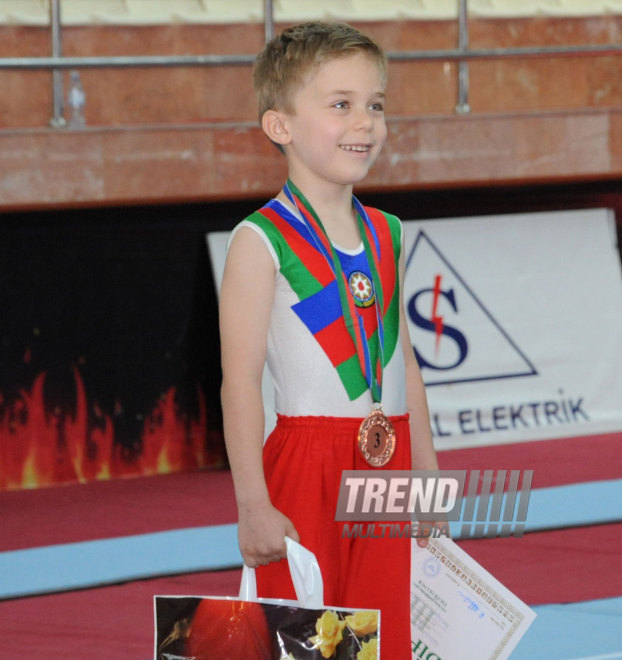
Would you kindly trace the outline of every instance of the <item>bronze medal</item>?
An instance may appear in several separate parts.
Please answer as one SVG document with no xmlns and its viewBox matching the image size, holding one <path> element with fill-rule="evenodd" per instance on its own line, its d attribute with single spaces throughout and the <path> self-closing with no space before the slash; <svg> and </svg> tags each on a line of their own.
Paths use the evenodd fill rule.
<svg viewBox="0 0 622 660">
<path fill-rule="evenodd" d="M 364 419 L 359 428 L 358 435 L 358 447 L 363 457 L 370 466 L 375 467 L 383 467 L 388 463 L 393 455 L 395 448 L 395 433 L 393 425 L 380 408 L 375 409 Z"/>
</svg>

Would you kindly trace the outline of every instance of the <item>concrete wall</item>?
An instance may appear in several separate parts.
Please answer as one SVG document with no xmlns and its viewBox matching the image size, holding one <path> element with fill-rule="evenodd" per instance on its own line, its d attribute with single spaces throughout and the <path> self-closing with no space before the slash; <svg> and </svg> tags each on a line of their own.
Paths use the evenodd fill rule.
<svg viewBox="0 0 622 660">
<path fill-rule="evenodd" d="M 57 205 L 190 200 L 264 196 L 276 191 L 285 173 L 282 158 L 257 129 L 249 66 L 215 68 L 98 70 L 81 71 L 87 98 L 87 128 L 81 131 L 49 129 L 51 110 L 51 73 L 0 71 L 0 207 L 11 208 Z M 484 61 L 470 63 L 470 115 L 456 115 L 457 75 L 455 63 L 391 63 L 388 93 L 389 140 L 385 152 L 362 188 L 383 189 L 611 178 L 622 175 L 622 57 L 585 57 Z M 261 23 L 209 25 L 184 24 L 139 26 L 70 26 L 63 30 L 64 55 L 103 55 L 257 53 L 264 39 Z M 605 15 L 594 17 L 471 18 L 469 25 L 471 48 L 620 43 L 622 16 Z M 454 48 L 457 42 L 457 22 L 448 20 L 365 22 L 360 25 L 389 51 Z M 7 24 L 0 27 L 0 57 L 43 56 L 50 52 L 47 28 Z"/>
</svg>

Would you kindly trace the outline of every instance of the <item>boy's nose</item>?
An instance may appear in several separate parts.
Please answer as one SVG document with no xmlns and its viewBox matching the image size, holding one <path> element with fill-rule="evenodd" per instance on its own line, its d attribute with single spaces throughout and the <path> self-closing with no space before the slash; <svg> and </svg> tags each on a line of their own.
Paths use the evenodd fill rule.
<svg viewBox="0 0 622 660">
<path fill-rule="evenodd" d="M 366 109 L 361 109 L 356 113 L 354 123 L 356 130 L 370 130 L 373 126 L 373 119 L 370 111 Z"/>
</svg>

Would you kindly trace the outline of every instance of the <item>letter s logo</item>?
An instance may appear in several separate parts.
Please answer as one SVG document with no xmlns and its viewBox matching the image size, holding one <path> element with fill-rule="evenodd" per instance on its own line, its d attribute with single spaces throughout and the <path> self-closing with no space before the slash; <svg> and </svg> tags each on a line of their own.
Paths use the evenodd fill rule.
<svg viewBox="0 0 622 660">
<path fill-rule="evenodd" d="M 434 288 L 422 289 L 410 298 L 407 306 L 407 310 L 410 318 L 415 325 L 423 330 L 435 333 L 437 350 L 442 336 L 450 338 L 455 342 L 457 350 L 457 358 L 450 364 L 435 364 L 424 358 L 414 345 L 413 347 L 420 369 L 426 368 L 437 370 L 448 370 L 456 368 L 466 359 L 468 352 L 468 345 L 465 335 L 456 328 L 444 323 L 443 317 L 438 315 L 438 303 L 441 296 L 448 301 L 454 311 L 458 313 L 454 290 L 450 289 L 446 291 L 441 289 L 441 276 L 437 274 Z M 421 295 L 433 293 L 432 315 L 430 319 L 420 313 L 418 307 L 418 301 Z"/>
</svg>

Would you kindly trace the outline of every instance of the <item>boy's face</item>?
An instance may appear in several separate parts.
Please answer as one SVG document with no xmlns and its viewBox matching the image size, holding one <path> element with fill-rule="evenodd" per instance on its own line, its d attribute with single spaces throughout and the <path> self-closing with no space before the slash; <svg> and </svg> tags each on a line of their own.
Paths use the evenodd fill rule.
<svg viewBox="0 0 622 660">
<path fill-rule="evenodd" d="M 293 114 L 284 113 L 288 128 L 288 141 L 285 145 L 291 179 L 305 192 L 305 188 L 328 182 L 343 185 L 350 185 L 364 178 L 380 151 L 385 141 L 387 132 L 384 115 L 384 80 L 379 66 L 368 56 L 360 52 L 328 61 L 320 66 L 292 96 Z"/>
</svg>

